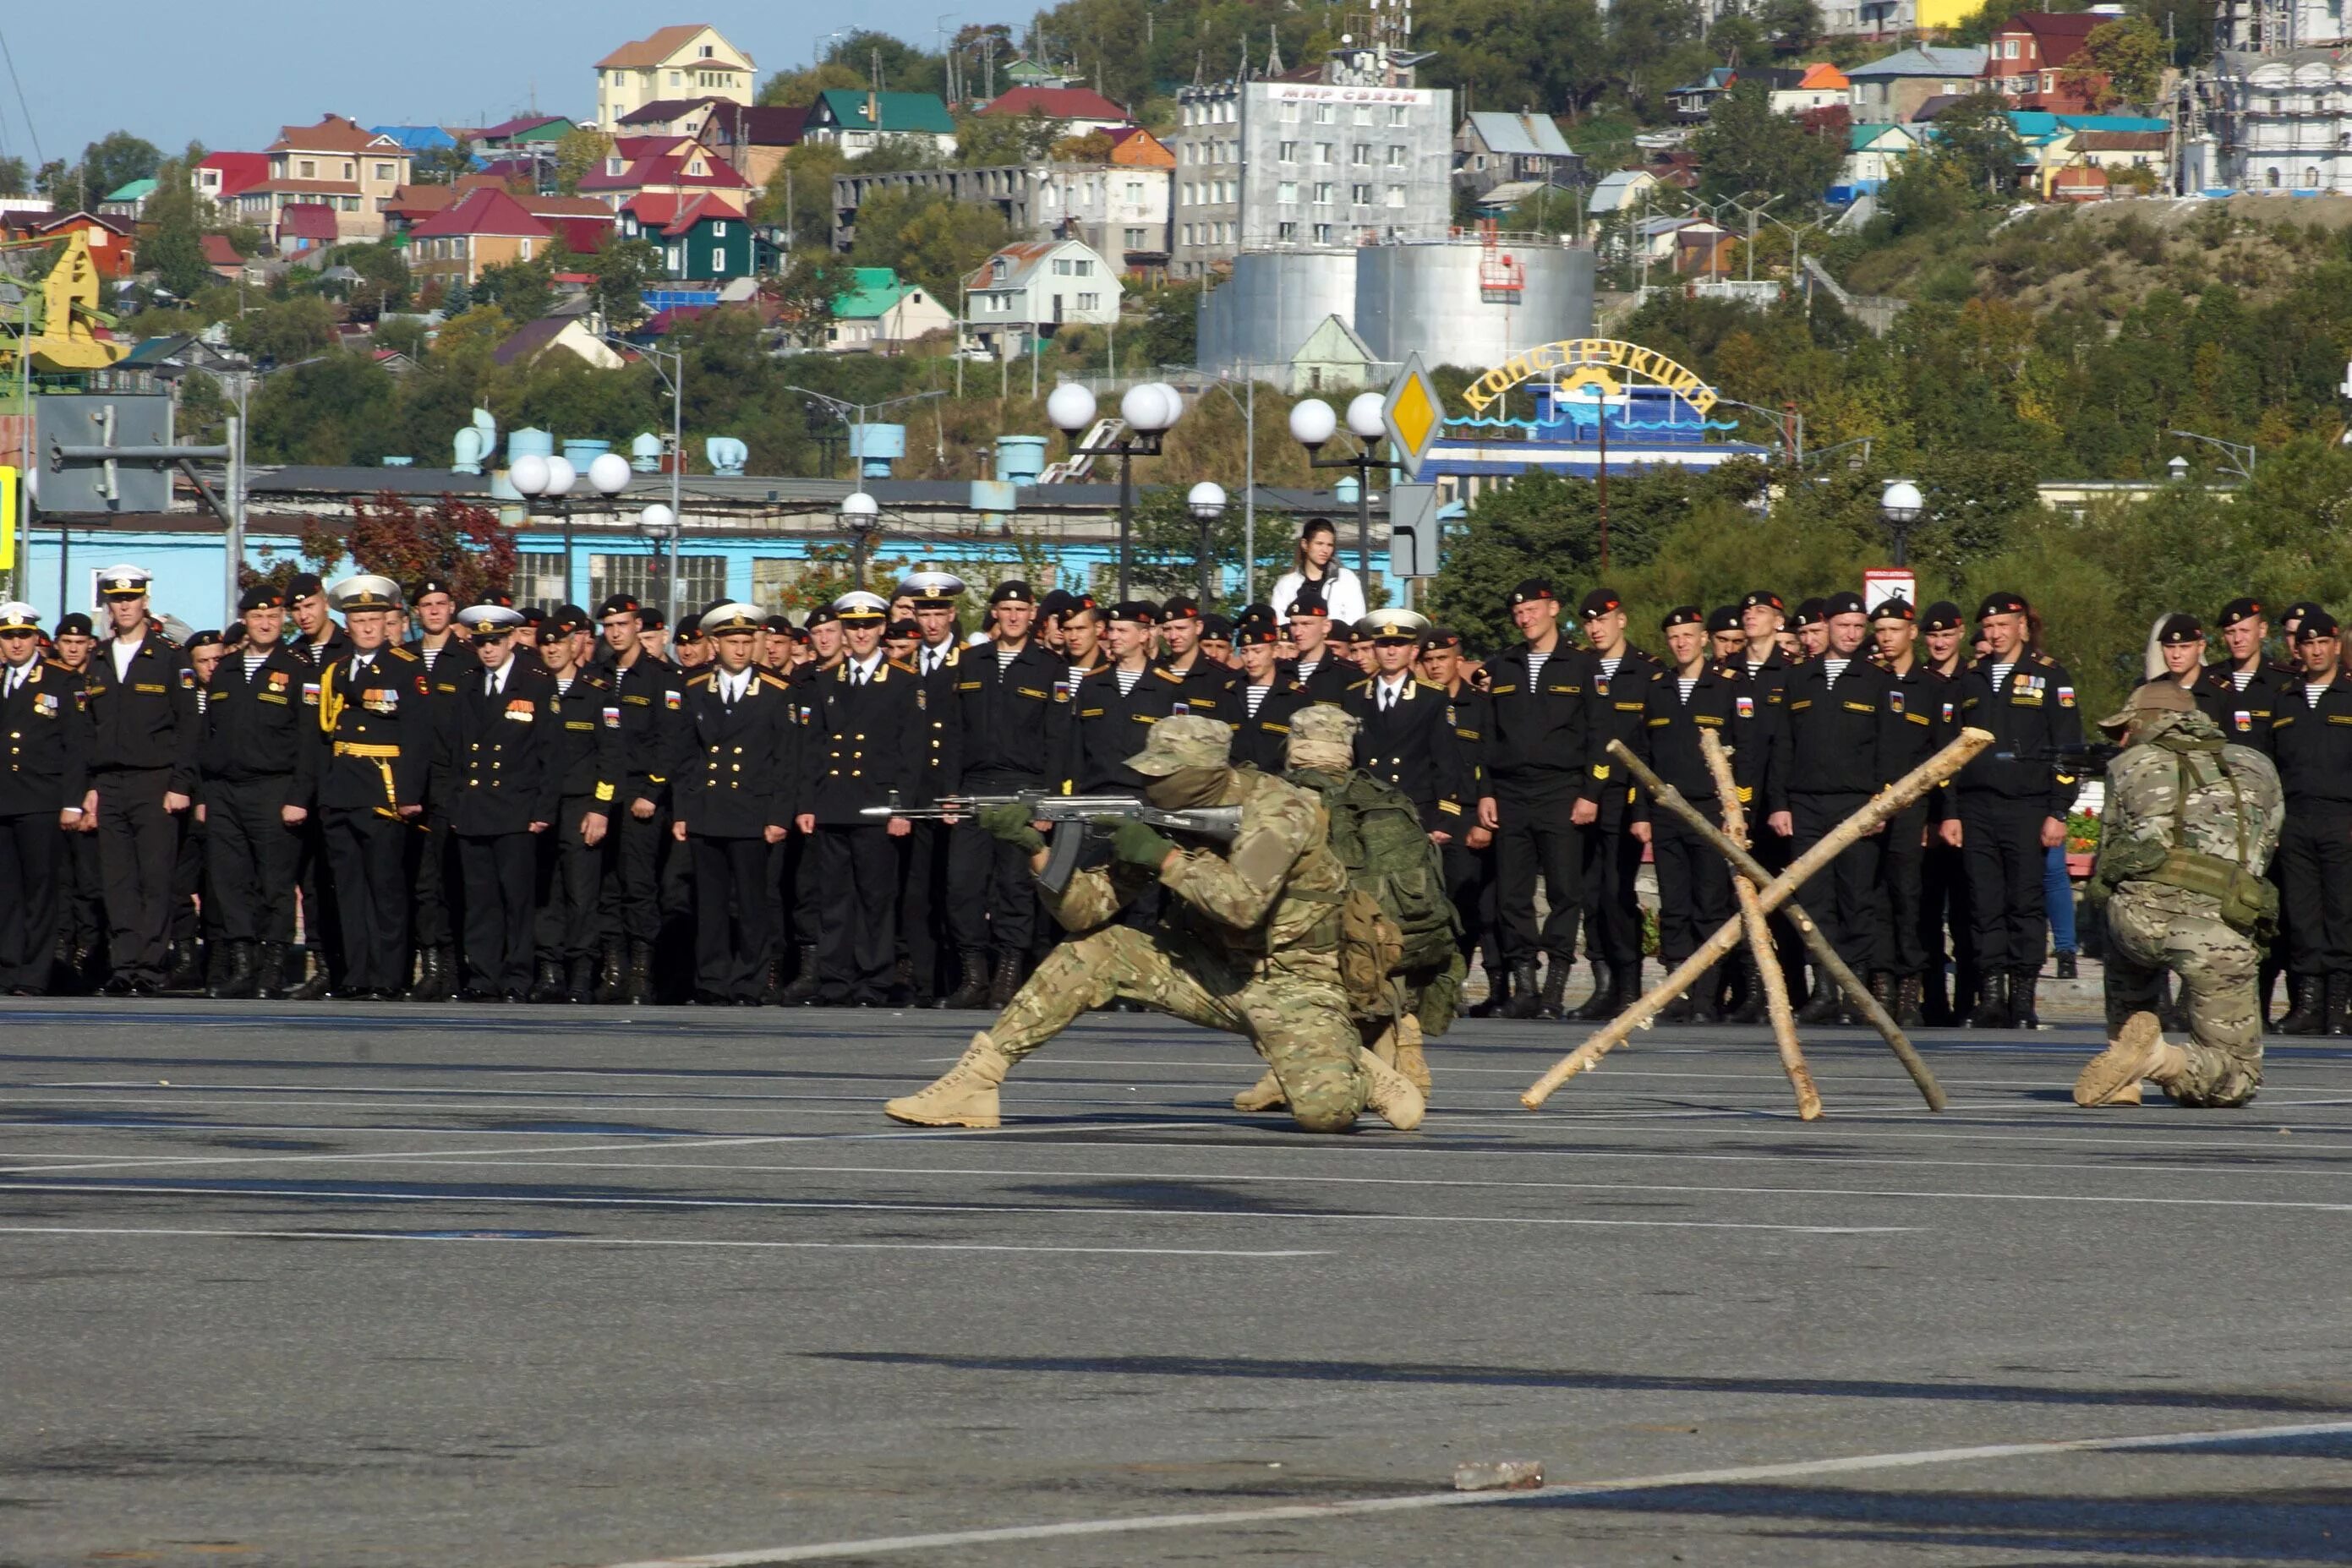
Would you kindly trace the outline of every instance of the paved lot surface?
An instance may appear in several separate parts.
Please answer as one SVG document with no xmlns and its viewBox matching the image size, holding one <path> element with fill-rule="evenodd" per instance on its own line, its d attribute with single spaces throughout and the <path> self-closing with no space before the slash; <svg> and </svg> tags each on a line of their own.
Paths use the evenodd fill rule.
<svg viewBox="0 0 2352 1568">
<path fill-rule="evenodd" d="M 952 1060 L 971 1022 L 943 1014 L 14 1003 L 0 1012 L 0 1563 L 542 1567 L 653 1563 L 1743 1564 L 2316 1563 L 2352 1561 L 2352 1062 L 2341 1044 L 2274 1049 L 2263 1099 L 2240 1113 L 2077 1112 L 2063 1093 L 2094 1031 L 1927 1039 L 1953 1106 L 1930 1116 L 1874 1039 L 1819 1030 L 1810 1048 L 1830 1114 L 1801 1125 L 1760 1030 L 1656 1030 L 1530 1115 L 1514 1096 L 1579 1035 L 1558 1025 L 1465 1022 L 1435 1053 L 1437 1104 L 1423 1131 L 1314 1141 L 1225 1108 L 1255 1069 L 1242 1045 L 1155 1019 L 1097 1016 L 1014 1078 L 1000 1134 L 894 1130 L 875 1106 Z M 1459 1505 L 1457 1463 L 1540 1459 L 1550 1490 Z"/>
</svg>

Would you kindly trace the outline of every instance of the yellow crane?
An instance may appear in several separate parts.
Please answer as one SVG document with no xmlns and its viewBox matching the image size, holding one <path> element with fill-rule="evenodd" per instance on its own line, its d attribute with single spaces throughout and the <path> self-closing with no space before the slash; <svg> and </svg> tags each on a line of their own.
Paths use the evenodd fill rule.
<svg viewBox="0 0 2352 1568">
<path fill-rule="evenodd" d="M 99 328 L 112 328 L 115 319 L 101 309 L 101 278 L 91 256 L 86 234 L 77 229 L 65 235 L 61 249 L 43 278 L 20 280 L 26 290 L 26 305 L 14 314 L 0 310 L 0 376 L 12 382 L 21 373 L 20 361 L 28 355 L 35 372 L 54 373 L 104 369 L 124 358 L 130 346 L 100 335 Z M 42 250 L 58 242 L 42 240 L 0 245 L 0 250 Z"/>
</svg>

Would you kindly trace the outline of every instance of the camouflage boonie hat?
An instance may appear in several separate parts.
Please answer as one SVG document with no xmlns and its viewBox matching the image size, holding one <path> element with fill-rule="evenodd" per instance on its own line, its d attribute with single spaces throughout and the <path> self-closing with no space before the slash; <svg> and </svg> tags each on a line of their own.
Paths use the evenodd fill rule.
<svg viewBox="0 0 2352 1568">
<path fill-rule="evenodd" d="M 2138 716 L 2160 712 L 2188 713 L 2197 711 L 2197 705 L 2191 694 L 2175 680 L 2158 679 L 2145 683 L 2129 692 L 2122 709 L 2097 721 L 2097 728 L 2111 734 L 2118 734 L 2130 727 Z"/>
<path fill-rule="evenodd" d="M 1360 727 L 1358 718 L 1340 708 L 1325 703 L 1300 709 L 1289 721 L 1290 732 L 1286 745 L 1286 761 L 1289 768 L 1344 771 L 1353 766 L 1353 742 Z"/>
<path fill-rule="evenodd" d="M 1228 766 L 1231 729 L 1220 721 L 1204 716 L 1177 716 L 1160 719 L 1153 727 L 1144 750 L 1129 759 L 1129 767 L 1146 777 L 1160 777 L 1188 768 Z"/>
</svg>

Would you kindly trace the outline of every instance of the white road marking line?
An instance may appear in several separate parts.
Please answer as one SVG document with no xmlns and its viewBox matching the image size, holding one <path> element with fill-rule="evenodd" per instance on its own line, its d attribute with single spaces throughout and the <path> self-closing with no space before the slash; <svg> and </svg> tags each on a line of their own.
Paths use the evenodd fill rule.
<svg viewBox="0 0 2352 1568">
<path fill-rule="evenodd" d="M 640 1561 L 613 1568 L 759 1568 L 762 1565 L 1006 1542 L 1191 1529 L 1219 1529 L 1285 1521 L 1310 1521 L 1447 1508 L 1595 1499 L 1633 1492 L 1717 1486 L 2076 1453 L 2105 1453 L 2180 1447 L 2203 1448 L 2244 1441 L 2352 1434 L 2352 1421 L 2234 1429 L 2039 1441 L 1874 1454 L 1554 1485 L 1521 1491 L 1451 1491 L 1223 1511 L 1150 1515 L 863 1539 Z"/>
<path fill-rule="evenodd" d="M 0 1235 L 145 1237 L 173 1239 L 238 1239 L 433 1243 L 481 1243 L 698 1249 L 882 1250 L 1049 1253 L 1282 1260 L 1329 1256 L 1326 1251 L 1302 1249 L 1246 1249 L 970 1243 L 856 1242 L 707 1239 L 599 1237 L 530 1237 L 449 1234 L 433 1236 L 384 1232 L 303 1229 L 238 1229 L 0 1226 Z"/>
<path fill-rule="evenodd" d="M 1595 1218 L 1549 1216 L 1434 1215 L 1151 1208 L 1108 1205 L 1047 1205 L 921 1203 L 642 1196 L 597 1197 L 208 1186 L 24 1181 L 0 1184 L 0 1191 L 180 1197 L 217 1196 L 247 1199 L 320 1199 L 364 1203 L 463 1204 L 480 1207 L 545 1206 L 608 1208 L 652 1207 L 830 1212 L 928 1213 L 1029 1217 L 1097 1216 L 1125 1219 L 1160 1218 L 1356 1224 L 1423 1224 L 1622 1228 L 1676 1228 L 1780 1232 L 1816 1235 L 1876 1235 L 1909 1233 L 1918 1228 L 1895 1226 L 1838 1226 L 1696 1220 Z"/>
</svg>

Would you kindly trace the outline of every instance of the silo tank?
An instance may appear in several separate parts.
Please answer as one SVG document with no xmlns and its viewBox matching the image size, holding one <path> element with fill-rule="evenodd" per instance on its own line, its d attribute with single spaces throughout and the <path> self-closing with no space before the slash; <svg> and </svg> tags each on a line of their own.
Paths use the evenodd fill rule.
<svg viewBox="0 0 2352 1568">
<path fill-rule="evenodd" d="M 1206 372 L 1255 373 L 1260 379 L 1274 380 L 1326 318 L 1335 315 L 1350 321 L 1358 293 L 1358 249 L 1245 252 L 1236 256 L 1229 277 L 1204 297 L 1198 323 L 1197 363 Z"/>
<path fill-rule="evenodd" d="M 1536 240 L 1520 246 L 1506 242 L 1490 251 L 1475 238 L 1444 242 L 1394 244 L 1366 247 L 1359 253 L 1353 325 L 1379 360 L 1395 364 L 1418 350 L 1426 364 L 1490 368 L 1535 345 L 1592 335 L 1594 266 L 1591 251 Z"/>
</svg>

